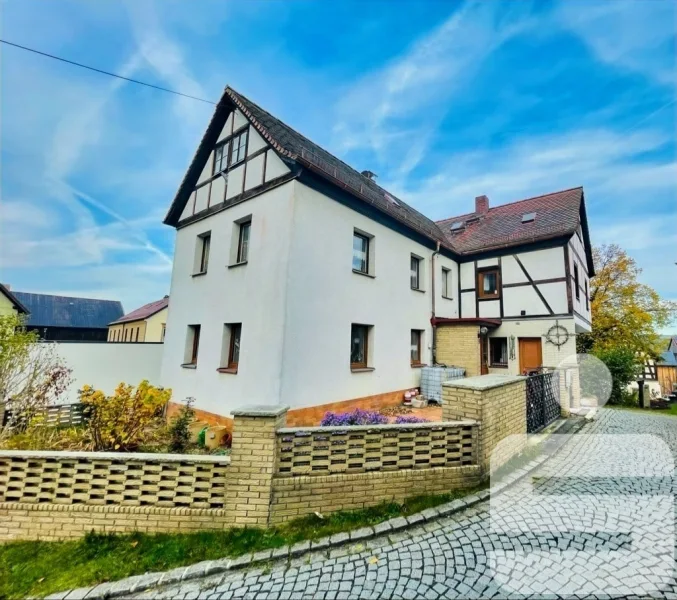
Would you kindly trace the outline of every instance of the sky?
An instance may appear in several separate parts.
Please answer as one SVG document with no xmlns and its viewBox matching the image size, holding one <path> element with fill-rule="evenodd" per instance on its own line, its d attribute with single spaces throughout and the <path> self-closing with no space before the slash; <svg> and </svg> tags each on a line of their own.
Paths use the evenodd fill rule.
<svg viewBox="0 0 677 600">
<path fill-rule="evenodd" d="M 2 39 L 216 102 L 227 83 L 357 169 L 376 172 L 379 183 L 431 218 L 440 219 L 473 210 L 475 196 L 486 194 L 492 206 L 583 184 L 593 244 L 618 243 L 643 267 L 642 279 L 667 299 L 677 300 L 676 4 L 671 0 L 609 0 L 409 2 L 405 0 L 324 2 L 286 1 L 136 0 L 132 1 L 0 0 Z M 163 93 L 2 45 L 0 51 L 0 280 L 18 290 L 121 300 L 126 313 L 169 292 L 175 230 L 161 223 L 214 109 L 210 104 Z"/>
</svg>

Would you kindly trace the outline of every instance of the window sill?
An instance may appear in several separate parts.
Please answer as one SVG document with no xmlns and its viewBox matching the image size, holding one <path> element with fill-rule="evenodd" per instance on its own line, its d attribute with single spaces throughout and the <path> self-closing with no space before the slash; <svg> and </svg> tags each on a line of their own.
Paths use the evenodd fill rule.
<svg viewBox="0 0 677 600">
<path fill-rule="evenodd" d="M 370 372 L 374 371 L 376 369 L 372 367 L 351 367 L 351 372 L 355 373 Z"/>
<path fill-rule="evenodd" d="M 375 275 L 368 273 L 363 272 L 356 269 L 352 269 L 352 272 L 356 274 L 368 277 L 373 279 L 374 277 L 375 279 Z"/>
<path fill-rule="evenodd" d="M 429 366 L 427 364 L 419 363 L 413 363 L 409 366 L 411 366 L 411 368 L 421 368 Z"/>
<path fill-rule="evenodd" d="M 425 291 L 424 289 L 416 288 L 412 288 L 414 287 L 410 288 L 413 291 L 419 292 L 421 293 L 425 293 Z"/>
<path fill-rule="evenodd" d="M 508 364 L 491 364 L 490 363 L 489 368 L 502 368 L 506 369 L 508 368 Z"/>
<path fill-rule="evenodd" d="M 453 297 L 443 296 L 442 297 L 443 299 L 452 300 L 453 300 Z"/>
<path fill-rule="evenodd" d="M 479 295 L 477 300 L 500 300 L 501 296 L 499 295 Z"/>
<path fill-rule="evenodd" d="M 247 261 L 243 261 L 241 262 L 228 265 L 229 270 L 230 269 L 246 265 L 249 262 Z"/>
<path fill-rule="evenodd" d="M 201 272 L 194 273 L 193 272 L 192 277 L 196 277 L 206 275 L 207 271 L 203 271 Z"/>
<path fill-rule="evenodd" d="M 237 374 L 238 370 L 238 368 L 237 367 L 233 368 L 222 368 L 224 367 L 216 369 L 218 370 L 216 371 L 220 373 L 233 374 Z"/>
<path fill-rule="evenodd" d="M 180 365 L 182 366 L 180 367 L 187 369 L 196 369 L 196 363 L 185 363 Z"/>
</svg>

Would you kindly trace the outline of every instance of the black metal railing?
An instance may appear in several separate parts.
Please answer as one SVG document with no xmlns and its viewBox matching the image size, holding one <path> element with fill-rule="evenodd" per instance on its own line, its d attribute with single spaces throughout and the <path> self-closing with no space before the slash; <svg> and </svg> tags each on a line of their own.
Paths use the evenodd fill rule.
<svg viewBox="0 0 677 600">
<path fill-rule="evenodd" d="M 526 385 L 527 434 L 537 432 L 555 420 L 560 416 L 559 381 L 559 372 L 553 372 L 534 375 L 527 378 Z"/>
</svg>

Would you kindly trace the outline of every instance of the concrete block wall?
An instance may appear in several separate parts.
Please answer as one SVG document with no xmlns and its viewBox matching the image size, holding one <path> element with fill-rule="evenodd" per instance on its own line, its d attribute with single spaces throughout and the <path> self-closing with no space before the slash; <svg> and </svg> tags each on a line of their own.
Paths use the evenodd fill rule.
<svg viewBox="0 0 677 600">
<path fill-rule="evenodd" d="M 517 376 L 487 375 L 443 383 L 443 420 L 466 419 L 474 419 L 479 421 L 479 466 L 485 474 L 505 463 L 515 454 L 522 450 L 526 443 L 526 377 Z M 509 441 L 502 441 L 511 436 Z M 493 453 L 500 444 L 496 454 Z"/>
</svg>

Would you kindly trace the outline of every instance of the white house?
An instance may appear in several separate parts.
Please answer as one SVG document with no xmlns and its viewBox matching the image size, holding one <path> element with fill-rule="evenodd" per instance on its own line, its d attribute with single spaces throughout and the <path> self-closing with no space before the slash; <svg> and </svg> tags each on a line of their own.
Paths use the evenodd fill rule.
<svg viewBox="0 0 677 600">
<path fill-rule="evenodd" d="M 225 418 L 236 405 L 281 403 L 291 405 L 290 422 L 318 416 L 333 404 L 371 406 L 399 401 L 403 391 L 419 385 L 421 365 L 444 361 L 435 353 L 437 335 L 445 343 L 437 348 L 469 371 L 496 369 L 514 373 L 526 368 L 554 365 L 575 350 L 574 335 L 591 327 L 587 291 L 592 264 L 583 190 L 579 188 L 492 208 L 484 195 L 476 199 L 476 212 L 435 223 L 380 187 L 369 172 L 356 171 L 227 86 L 165 219 L 177 232 L 162 370 L 163 385 L 173 388 L 175 400 L 194 396 L 198 410 Z M 458 356 L 453 342 L 456 332 L 473 332 L 475 345 Z"/>
</svg>

